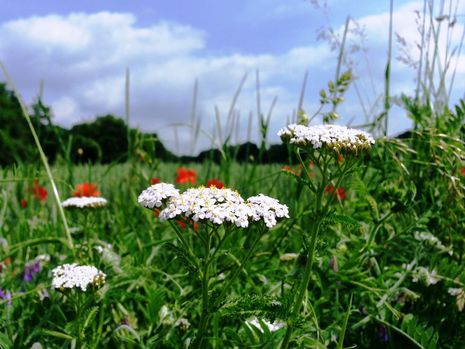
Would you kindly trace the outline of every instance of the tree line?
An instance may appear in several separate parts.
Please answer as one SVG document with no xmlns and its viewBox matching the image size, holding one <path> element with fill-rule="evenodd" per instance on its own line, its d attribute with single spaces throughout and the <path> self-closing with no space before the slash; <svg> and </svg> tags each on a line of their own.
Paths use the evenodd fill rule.
<svg viewBox="0 0 465 349">
<path fill-rule="evenodd" d="M 123 119 L 110 114 L 99 116 L 93 121 L 77 124 L 67 129 L 53 123 L 50 107 L 44 104 L 41 99 L 37 98 L 30 108 L 30 117 L 45 153 L 51 163 L 61 160 L 77 163 L 102 163 L 125 162 L 130 157 L 150 157 L 161 161 L 180 162 L 196 162 L 209 161 L 220 162 L 225 155 L 240 162 L 249 161 L 259 161 L 263 163 L 276 162 L 289 162 L 290 153 L 285 145 L 273 145 L 267 149 L 260 148 L 255 144 L 248 142 L 243 144 L 225 146 L 221 149 L 211 149 L 201 152 L 196 156 L 177 156 L 168 150 L 159 139 L 156 133 L 144 133 L 136 129 L 129 128 Z M 4 83 L 0 83 L 0 166 L 6 166 L 21 163 L 32 163 L 39 160 L 38 153 L 28 125 L 22 114 L 20 104 L 13 92 L 9 90 Z"/>
</svg>

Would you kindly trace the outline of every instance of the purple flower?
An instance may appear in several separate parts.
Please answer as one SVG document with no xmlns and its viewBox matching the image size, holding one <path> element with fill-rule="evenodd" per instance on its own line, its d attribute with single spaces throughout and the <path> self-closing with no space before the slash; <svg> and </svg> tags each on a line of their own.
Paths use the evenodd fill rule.
<svg viewBox="0 0 465 349">
<path fill-rule="evenodd" d="M 380 340 L 384 343 L 387 343 L 389 340 L 389 336 L 387 328 L 383 325 L 380 325 L 378 328 L 377 335 Z"/>
<path fill-rule="evenodd" d="M 0 299 L 3 300 L 8 300 L 8 305 L 11 305 L 11 298 L 12 296 L 10 291 L 6 291 L 4 292 L 1 288 L 0 290 Z"/>
<path fill-rule="evenodd" d="M 39 273 L 42 269 L 41 261 L 40 260 L 36 260 L 31 263 L 25 266 L 24 273 L 22 277 L 22 278 L 24 282 L 31 282 L 35 274 Z"/>
</svg>

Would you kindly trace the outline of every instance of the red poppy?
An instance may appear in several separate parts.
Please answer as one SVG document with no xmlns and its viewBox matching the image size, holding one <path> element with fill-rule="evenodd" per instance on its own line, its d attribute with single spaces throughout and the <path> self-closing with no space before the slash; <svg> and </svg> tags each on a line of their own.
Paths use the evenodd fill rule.
<svg viewBox="0 0 465 349">
<path fill-rule="evenodd" d="M 194 185 L 196 184 L 196 174 L 195 170 L 190 169 L 186 168 L 179 168 L 175 171 L 177 172 L 176 183 L 181 184 L 190 183 Z"/>
<path fill-rule="evenodd" d="M 44 187 L 40 186 L 37 179 L 34 179 L 33 183 L 33 187 L 30 190 L 34 198 L 35 199 L 39 201 L 43 202 L 47 199 L 48 193 L 46 189 Z"/>
<path fill-rule="evenodd" d="M 94 183 L 84 182 L 86 183 L 77 184 L 75 192 L 74 190 L 73 196 L 78 197 L 96 197 L 100 196 L 100 192 L 97 191 L 97 187 Z"/>
<path fill-rule="evenodd" d="M 215 179 L 209 179 L 206 186 L 208 187 L 212 187 L 212 186 L 217 188 L 220 189 L 224 188 L 224 183 L 222 181 Z"/>
<path fill-rule="evenodd" d="M 151 178 L 150 183 L 151 181 L 151 185 L 154 185 L 159 183 L 162 181 L 158 178 Z"/>
<path fill-rule="evenodd" d="M 341 187 L 339 187 L 338 189 L 337 187 L 336 193 L 340 200 L 344 200 L 346 198 L 346 194 L 345 190 Z"/>
<path fill-rule="evenodd" d="M 21 199 L 20 202 L 20 204 L 22 208 L 26 208 L 28 204 L 27 200 L 25 199 Z"/>
<path fill-rule="evenodd" d="M 194 231 L 197 231 L 199 227 L 197 223 L 198 222 L 192 221 L 194 220 L 179 219 L 175 221 L 178 225 L 180 229 L 186 229 L 188 224 L 191 226 Z"/>
<path fill-rule="evenodd" d="M 335 187 L 332 185 L 328 185 L 325 187 L 325 191 L 329 194 L 331 194 L 335 192 L 337 196 L 340 200 L 344 200 L 345 199 L 347 195 L 345 191 L 342 187 L 338 187 L 335 191 Z"/>
<path fill-rule="evenodd" d="M 464 167 L 460 169 L 460 174 L 463 176 L 465 176 L 465 167 Z"/>
</svg>

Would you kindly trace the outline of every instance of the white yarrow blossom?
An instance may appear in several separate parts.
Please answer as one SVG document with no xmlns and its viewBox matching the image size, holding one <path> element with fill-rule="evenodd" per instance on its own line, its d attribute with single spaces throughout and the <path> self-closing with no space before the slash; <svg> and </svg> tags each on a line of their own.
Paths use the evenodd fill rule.
<svg viewBox="0 0 465 349">
<path fill-rule="evenodd" d="M 364 131 L 349 128 L 345 126 L 335 125 L 327 125 L 307 126 L 295 124 L 291 124 L 286 127 L 281 129 L 278 134 L 283 141 L 302 147 L 310 146 L 316 149 L 326 147 L 341 152 L 357 153 L 357 152 L 370 149 L 375 142 L 371 135 Z"/>
<path fill-rule="evenodd" d="M 230 223 L 243 228 L 248 227 L 250 221 L 260 221 L 262 218 L 267 227 L 272 228 L 277 222 L 277 218 L 281 218 L 288 217 L 288 206 L 281 204 L 277 200 L 261 194 L 250 198 L 246 201 L 242 198 L 238 192 L 227 188 L 205 187 L 191 188 L 181 193 L 171 185 L 160 183 L 150 187 L 142 192 L 138 201 L 144 207 L 151 208 L 165 206 L 158 216 L 161 221 L 179 218 L 181 216 L 197 221 L 209 221 L 216 224 Z"/>
<path fill-rule="evenodd" d="M 272 323 L 266 320 L 262 320 L 262 321 L 266 326 L 270 332 L 274 332 L 284 327 L 285 327 L 285 323 L 281 321 L 275 321 Z M 263 333 L 264 331 L 260 323 L 256 317 L 254 317 L 250 319 L 245 321 L 248 326 L 254 326 Z"/>
<path fill-rule="evenodd" d="M 249 222 L 248 218 L 252 215 L 252 211 L 250 207 L 246 205 L 244 199 L 236 192 L 230 189 L 211 187 L 207 188 L 202 187 L 198 188 L 191 188 L 176 197 L 172 197 L 167 204 L 166 208 L 160 212 L 159 218 L 162 220 L 172 219 L 180 215 L 186 216 L 194 221 L 204 220 L 208 220 L 216 224 L 222 224 L 226 222 L 232 223 L 239 227 L 247 227 Z"/>
<path fill-rule="evenodd" d="M 82 266 L 74 263 L 72 264 L 66 264 L 57 267 L 52 270 L 53 279 L 52 282 L 52 287 L 60 290 L 76 288 L 80 288 L 82 291 L 86 291 L 88 287 L 93 286 L 98 287 L 102 286 L 105 282 L 106 275 L 95 267 L 86 265 Z"/>
<path fill-rule="evenodd" d="M 179 196 L 179 190 L 174 187 L 174 185 L 165 183 L 159 183 L 152 185 L 141 193 L 138 198 L 138 203 L 143 206 L 151 209 L 162 206 L 166 200 L 170 199 L 170 198 Z"/>
<path fill-rule="evenodd" d="M 97 208 L 105 206 L 107 204 L 107 200 L 105 198 L 101 197 L 72 197 L 67 199 L 61 203 L 62 207 L 67 208 Z"/>
<path fill-rule="evenodd" d="M 278 200 L 267 196 L 262 194 L 257 195 L 259 196 L 254 196 L 247 199 L 247 202 L 252 209 L 252 217 L 254 221 L 259 221 L 257 220 L 263 219 L 267 227 L 271 228 L 277 224 L 276 218 L 289 218 L 289 213 L 287 205 L 280 204 Z"/>
</svg>

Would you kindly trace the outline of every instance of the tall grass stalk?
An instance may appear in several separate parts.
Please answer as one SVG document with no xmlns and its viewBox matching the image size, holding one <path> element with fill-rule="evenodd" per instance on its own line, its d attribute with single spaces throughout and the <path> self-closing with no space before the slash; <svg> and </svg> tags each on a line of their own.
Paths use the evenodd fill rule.
<svg viewBox="0 0 465 349">
<path fill-rule="evenodd" d="M 51 185 L 58 211 L 64 227 L 66 239 L 68 244 L 68 246 L 74 255 L 74 246 L 73 242 L 67 221 L 61 202 L 60 196 L 54 179 L 46 156 L 41 145 L 37 134 L 32 123 L 30 116 L 23 101 L 14 84 L 4 64 L 0 60 L 0 66 L 9 85 L 12 89 L 20 105 L 22 113 L 29 127 L 40 156 L 42 162 L 46 171 L 49 181 Z"/>
</svg>

